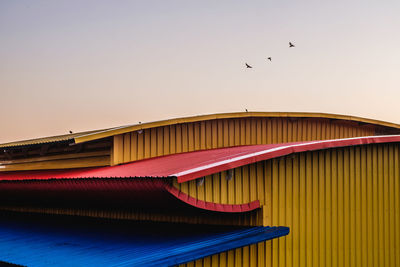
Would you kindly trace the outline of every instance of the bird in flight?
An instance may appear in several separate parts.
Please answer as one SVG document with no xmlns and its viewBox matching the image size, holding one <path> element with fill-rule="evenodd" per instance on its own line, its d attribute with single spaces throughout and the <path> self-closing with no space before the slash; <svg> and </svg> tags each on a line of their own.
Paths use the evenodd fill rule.
<svg viewBox="0 0 400 267">
<path fill-rule="evenodd" d="M 266 58 L 270 61 L 272 61 L 272 58 L 270 57 Z"/>
<path fill-rule="evenodd" d="M 246 63 L 245 62 L 246 68 L 252 68 L 252 66 L 251 66 Z"/>
<path fill-rule="evenodd" d="M 248 109 L 245 109 L 246 112 L 248 112 Z"/>
<path fill-rule="evenodd" d="M 70 129 L 69 132 L 71 135 L 73 133 Z"/>
<path fill-rule="evenodd" d="M 295 45 L 290 42 L 289 41 L 289 45 L 290 49 L 291 47 L 295 47 Z"/>
</svg>

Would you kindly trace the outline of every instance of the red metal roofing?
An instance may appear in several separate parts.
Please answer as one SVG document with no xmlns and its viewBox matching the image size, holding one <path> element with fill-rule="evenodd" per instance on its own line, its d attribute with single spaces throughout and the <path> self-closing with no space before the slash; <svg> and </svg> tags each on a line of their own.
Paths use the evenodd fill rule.
<svg viewBox="0 0 400 267">
<path fill-rule="evenodd" d="M 340 147 L 380 143 L 400 142 L 400 135 L 392 135 L 390 136 L 382 136 L 362 137 L 341 139 L 303 142 L 262 145 L 243 146 L 199 151 L 176 154 L 143 160 L 116 166 L 83 169 L 50 171 L 39 171 L 0 173 L 0 180 L 27 180 L 58 179 L 72 178 L 76 179 L 83 178 L 121 178 L 144 177 L 162 178 L 177 177 L 180 183 L 215 173 L 253 163 L 294 153 Z"/>
<path fill-rule="evenodd" d="M 112 199 L 119 199 L 135 205 L 148 204 L 159 207 L 170 204 L 173 206 L 177 199 L 195 207 L 208 210 L 224 212 L 244 212 L 254 210 L 260 206 L 259 201 L 239 205 L 217 204 L 196 199 L 180 191 L 171 185 L 171 180 L 167 178 L 177 177 L 178 182 L 184 182 L 218 172 L 265 160 L 299 152 L 309 151 L 340 147 L 368 144 L 400 142 L 400 135 L 386 136 L 364 137 L 318 141 L 263 145 L 245 146 L 208 150 L 177 154 L 149 159 L 116 166 L 84 169 L 48 171 L 39 171 L 0 173 L 0 200 L 15 199 L 19 196 L 21 200 L 29 201 L 38 198 L 44 200 L 51 198 L 61 200 L 69 197 L 72 202 L 83 203 L 93 199 L 102 202 Z"/>
</svg>

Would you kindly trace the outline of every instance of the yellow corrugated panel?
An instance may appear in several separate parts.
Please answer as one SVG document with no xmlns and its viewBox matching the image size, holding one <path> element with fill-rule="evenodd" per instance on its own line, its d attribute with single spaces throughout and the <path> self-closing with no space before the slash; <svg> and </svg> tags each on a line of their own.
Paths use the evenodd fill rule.
<svg viewBox="0 0 400 267">
<path fill-rule="evenodd" d="M 400 200 L 399 193 L 395 193 L 400 191 L 400 181 L 399 152 L 399 148 L 397 145 L 394 149 L 394 180 L 395 178 L 394 184 L 395 214 L 395 247 L 396 251 L 395 252 L 396 257 L 395 259 L 396 263 L 395 265 L 400 267 L 400 230 L 398 226 L 400 225 Z"/>
<path fill-rule="evenodd" d="M 225 185 L 228 194 L 235 194 L 237 203 L 243 203 L 256 197 L 260 199 L 263 206 L 264 224 L 289 226 L 291 230 L 290 235 L 278 239 L 232 251 L 227 253 L 227 259 L 223 264 L 214 256 L 214 262 L 224 266 L 263 266 L 399 266 L 400 254 L 400 228 L 399 201 L 400 187 L 399 144 L 380 144 L 332 149 L 314 152 L 306 152 L 254 164 L 235 169 L 235 176 Z M 222 178 L 221 174 L 205 177 L 205 184 L 210 183 L 207 179 L 217 181 Z M 212 200 L 219 201 L 214 190 Z M 200 261 L 205 266 L 209 266 L 208 262 Z M 255 191 L 251 189 L 252 184 L 256 185 Z M 229 186 L 229 183 L 235 183 L 235 187 Z M 196 186 L 196 192 L 201 187 Z M 223 190 L 221 183 L 219 189 Z M 241 221 L 236 219 L 237 224 Z"/>
<path fill-rule="evenodd" d="M 80 168 L 91 167 L 97 167 L 106 166 L 110 165 L 110 158 L 109 151 L 100 151 L 98 152 L 94 152 L 71 154 L 67 154 L 60 156 L 49 156 L 39 160 L 35 159 L 32 159 L 32 162 L 3 164 L 1 165 L 0 172 L 14 171 L 37 170 L 62 169 Z M 47 160 L 46 158 L 51 158 Z"/>
<path fill-rule="evenodd" d="M 314 231 L 312 223 L 313 221 L 313 205 L 312 201 L 313 197 L 312 190 L 313 189 L 312 184 L 312 154 L 307 152 L 306 157 L 306 163 L 304 167 L 306 171 L 306 199 L 305 219 L 306 231 L 306 237 L 305 235 L 306 243 L 306 262 L 307 266 L 312 266 L 313 260 L 313 233 Z M 270 208 L 274 209 L 278 209 L 280 208 L 274 205 Z"/>
<path fill-rule="evenodd" d="M 111 156 L 111 163 L 112 165 L 116 165 L 124 162 L 124 136 L 122 135 L 116 135 L 118 136 L 114 136 L 114 138 Z"/>
<path fill-rule="evenodd" d="M 113 164 L 118 164 L 135 160 L 177 153 L 199 150 L 233 146 L 289 142 L 300 141 L 325 139 L 326 138 L 353 137 L 358 134 L 361 135 L 374 135 L 374 129 L 366 126 L 360 126 L 354 123 L 343 121 L 330 121 L 319 119 L 296 118 L 294 122 L 288 118 L 233 118 L 229 119 L 212 120 L 197 122 L 192 122 L 167 126 L 161 126 L 114 136 Z M 364 127 L 359 131 L 359 127 Z M 326 131 L 330 133 L 328 137 Z"/>
<path fill-rule="evenodd" d="M 75 142 L 78 143 L 85 142 L 111 136 L 144 129 L 166 126 L 171 125 L 191 123 L 214 120 L 232 119 L 251 118 L 317 118 L 338 120 L 362 123 L 372 125 L 394 129 L 400 129 L 400 125 L 392 123 L 358 117 L 341 115 L 336 114 L 316 113 L 286 112 L 240 112 L 238 113 L 228 113 L 205 115 L 190 117 L 173 119 L 161 121 L 118 127 L 102 130 L 88 132 L 76 134 L 74 137 Z M 348 135 L 351 128 L 344 129 L 344 127 L 341 127 L 342 136 Z M 321 126 L 314 125 L 318 128 L 321 128 Z M 318 130 L 318 134 L 323 133 Z M 35 140 L 29 140 L 29 142 L 33 142 Z M 317 129 L 314 133 L 317 135 Z M 59 137 L 51 137 L 55 139 Z"/>
<path fill-rule="evenodd" d="M 57 142 L 69 141 L 77 143 L 81 143 L 136 131 L 153 128 L 164 127 L 180 124 L 188 124 L 214 120 L 227 120 L 231 121 L 236 119 L 251 118 L 256 118 L 257 122 L 249 125 L 255 130 L 258 126 L 256 126 L 259 118 L 280 118 L 285 119 L 287 118 L 294 119 L 301 118 L 330 119 L 364 123 L 370 126 L 375 126 L 385 128 L 388 130 L 393 130 L 400 129 L 400 125 L 392 123 L 369 119 L 335 114 L 317 113 L 285 112 L 240 112 L 236 113 L 228 113 L 205 115 L 182 118 L 146 123 L 131 125 L 91 131 L 69 134 L 21 141 L 11 142 L 0 144 L 0 148 L 14 147 L 19 146 L 28 146 L 38 144 Z M 284 120 L 283 127 L 287 130 L 282 137 L 282 140 L 289 139 L 291 134 L 290 129 L 290 121 Z M 316 136 L 324 132 L 317 129 Z M 358 131 L 354 128 L 348 128 L 349 131 Z M 323 125 L 317 125 L 318 129 Z M 256 135 L 253 130 L 252 134 Z"/>
</svg>

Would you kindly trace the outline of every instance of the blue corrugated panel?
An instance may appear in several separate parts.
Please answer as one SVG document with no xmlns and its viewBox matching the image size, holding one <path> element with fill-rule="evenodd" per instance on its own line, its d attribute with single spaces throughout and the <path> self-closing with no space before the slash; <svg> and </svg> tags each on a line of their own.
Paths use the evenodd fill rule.
<svg viewBox="0 0 400 267">
<path fill-rule="evenodd" d="M 200 226 L 172 224 L 139 224 L 125 223 L 121 224 L 115 222 L 82 224 L 78 221 L 66 222 L 61 223 L 29 221 L 24 222 L 0 218 L 0 261 L 29 266 L 170 266 L 191 261 L 221 252 L 289 234 L 289 228 L 285 227 L 219 228 L 211 227 L 205 228 Z"/>
</svg>

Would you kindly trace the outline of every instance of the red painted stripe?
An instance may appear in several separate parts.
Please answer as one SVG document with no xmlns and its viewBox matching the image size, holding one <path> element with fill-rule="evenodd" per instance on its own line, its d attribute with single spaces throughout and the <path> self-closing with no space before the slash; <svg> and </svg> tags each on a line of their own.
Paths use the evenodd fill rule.
<svg viewBox="0 0 400 267">
<path fill-rule="evenodd" d="M 192 197 L 174 187 L 170 185 L 166 185 L 166 190 L 179 199 L 184 202 L 195 207 L 207 210 L 221 212 L 238 213 L 251 211 L 256 209 L 260 207 L 260 203 L 259 200 L 254 201 L 246 204 L 222 204 L 210 202 L 203 201 Z"/>
</svg>

